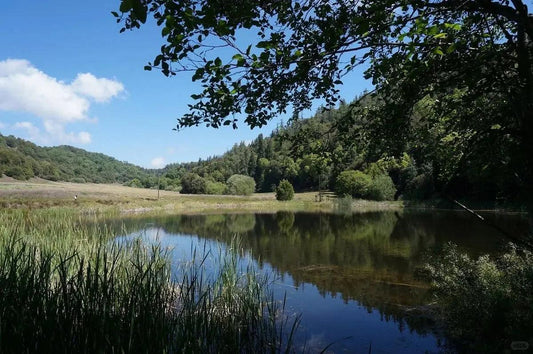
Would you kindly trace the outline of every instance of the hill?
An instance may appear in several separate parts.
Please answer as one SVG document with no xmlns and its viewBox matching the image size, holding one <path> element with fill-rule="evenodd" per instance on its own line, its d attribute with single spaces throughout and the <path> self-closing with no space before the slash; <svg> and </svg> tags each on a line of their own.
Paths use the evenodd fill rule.
<svg viewBox="0 0 533 354">
<path fill-rule="evenodd" d="M 206 186 L 204 193 L 217 190 L 216 186 L 224 183 L 232 174 L 243 174 L 254 178 L 257 192 L 272 192 L 282 179 L 288 180 L 297 192 L 329 189 L 359 197 L 382 200 L 401 197 L 405 199 L 460 199 L 498 204 L 521 202 L 524 183 L 517 177 L 521 167 L 511 163 L 512 144 L 499 142 L 497 133 L 499 126 L 492 126 L 483 141 L 474 138 L 487 130 L 473 131 L 460 125 L 460 121 L 454 117 L 440 117 L 437 100 L 427 97 L 421 100 L 412 111 L 409 125 L 398 127 L 395 112 L 382 111 L 384 98 L 374 94 L 364 94 L 350 103 L 342 102 L 335 108 L 321 108 L 311 117 L 306 119 L 298 118 L 297 114 L 286 124 L 282 124 L 268 137 L 260 135 L 249 144 L 239 143 L 222 155 L 195 162 L 168 165 L 163 170 L 163 176 L 169 180 L 178 180 L 187 174 L 194 174 L 204 179 Z M 362 187 L 359 182 L 368 185 Z"/>
<path fill-rule="evenodd" d="M 155 179 L 155 174 L 151 171 L 129 163 L 119 161 L 104 154 L 89 152 L 85 150 L 66 145 L 54 147 L 40 147 L 28 141 L 12 136 L 6 136 L 0 135 L 0 173 L 19 180 L 26 180 L 33 177 L 38 177 L 49 180 L 58 181 L 105 183 L 124 183 L 136 178 L 142 180 Z"/>
</svg>

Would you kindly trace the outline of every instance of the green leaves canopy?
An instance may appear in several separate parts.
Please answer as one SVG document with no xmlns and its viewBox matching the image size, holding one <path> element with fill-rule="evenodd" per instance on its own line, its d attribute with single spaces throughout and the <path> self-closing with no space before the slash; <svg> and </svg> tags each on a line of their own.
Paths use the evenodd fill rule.
<svg viewBox="0 0 533 354">
<path fill-rule="evenodd" d="M 516 65 L 507 67 L 508 76 L 518 75 L 525 80 L 531 80 L 531 52 L 528 44 L 533 34 L 533 21 L 528 15 L 527 7 L 520 1 L 461 1 L 451 0 L 429 1 L 385 0 L 373 1 L 323 0 L 241 1 L 187 0 L 178 2 L 167 0 L 122 0 L 119 10 L 123 14 L 113 13 L 126 29 L 137 28 L 146 21 L 148 14 L 152 14 L 166 42 L 161 48 L 161 52 L 146 68 L 159 67 L 167 77 L 182 71 L 193 72 L 193 80 L 203 83 L 203 91 L 192 96 L 196 102 L 190 106 L 191 112 L 178 119 L 178 128 L 205 123 L 211 126 L 238 125 L 232 114 L 244 113 L 246 123 L 252 127 L 261 126 L 278 113 L 284 112 L 291 103 L 296 111 L 309 107 L 314 98 L 324 98 L 329 104 L 337 101 L 337 88 L 344 74 L 363 62 L 369 62 L 371 66 L 367 73 L 378 89 L 389 86 L 391 79 L 400 80 L 419 78 L 421 73 L 428 79 L 439 78 L 438 84 L 451 78 L 455 80 L 461 75 L 434 75 L 441 70 L 435 63 L 452 61 L 458 74 L 462 71 L 457 62 L 458 57 L 479 63 L 491 62 L 500 59 L 495 55 L 502 47 Z M 256 37 L 247 43 L 240 38 Z M 416 88 L 410 87 L 411 94 L 416 96 Z M 477 80 L 488 77 L 485 71 Z"/>
</svg>

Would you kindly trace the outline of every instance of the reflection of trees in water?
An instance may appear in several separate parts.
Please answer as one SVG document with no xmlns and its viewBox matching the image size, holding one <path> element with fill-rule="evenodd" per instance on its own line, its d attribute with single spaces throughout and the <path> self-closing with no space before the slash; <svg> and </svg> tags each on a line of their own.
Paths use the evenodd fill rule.
<svg viewBox="0 0 533 354">
<path fill-rule="evenodd" d="M 378 302 L 410 303 L 419 298 L 420 288 L 411 289 L 405 284 L 413 284 L 420 286 L 412 277 L 414 267 L 409 258 L 421 251 L 415 247 L 422 243 L 418 239 L 424 236 L 422 232 L 407 234 L 391 236 L 402 221 L 393 213 L 375 213 L 352 215 L 339 215 L 312 213 L 300 213 L 280 212 L 275 214 L 182 215 L 152 219 L 134 218 L 127 221 L 128 229 L 142 228 L 150 221 L 163 228 L 168 233 L 188 233 L 225 242 L 229 242 L 236 233 L 242 237 L 242 246 L 251 251 L 253 255 L 269 263 L 280 272 L 288 272 L 298 285 L 305 282 L 315 284 L 323 294 L 329 293 L 341 295 L 346 301 L 352 299 L 367 302 L 371 299 L 383 299 Z"/>
<path fill-rule="evenodd" d="M 384 318 L 392 319 L 400 323 L 407 318 L 411 328 L 422 331 L 426 323 L 423 317 L 405 317 L 404 306 L 421 305 L 427 298 L 427 285 L 413 278 L 414 271 L 424 260 L 424 256 L 432 249 L 450 240 L 458 244 L 461 248 L 477 253 L 494 252 L 501 243 L 493 230 L 475 221 L 466 213 L 414 212 L 407 211 L 400 214 L 388 212 L 347 215 L 316 213 L 303 213 L 279 212 L 275 214 L 230 214 L 166 216 L 154 218 L 138 217 L 117 221 L 115 226 L 120 230 L 119 226 L 124 222 L 127 230 L 142 230 L 149 224 L 161 227 L 169 234 L 193 234 L 227 243 L 236 235 L 241 235 L 242 246 L 262 261 L 270 263 L 274 269 L 291 275 L 296 284 L 313 283 L 323 295 L 341 296 L 345 301 L 355 300 L 370 310 L 378 309 Z"/>
</svg>

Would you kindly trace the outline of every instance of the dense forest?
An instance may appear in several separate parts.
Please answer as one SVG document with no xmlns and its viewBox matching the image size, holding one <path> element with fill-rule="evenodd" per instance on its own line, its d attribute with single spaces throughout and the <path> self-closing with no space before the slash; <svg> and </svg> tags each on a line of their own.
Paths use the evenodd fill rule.
<svg viewBox="0 0 533 354">
<path fill-rule="evenodd" d="M 249 144 L 240 143 L 221 156 L 195 162 L 169 165 L 164 168 L 164 175 L 168 180 L 179 179 L 192 173 L 206 180 L 198 193 L 208 193 L 210 184 L 225 182 L 232 174 L 241 174 L 253 177 L 259 192 L 272 192 L 282 179 L 289 180 L 297 191 L 304 191 L 329 189 L 344 194 L 358 194 L 345 192 L 342 185 L 346 178 L 367 179 L 369 184 L 376 183 L 374 194 L 358 195 L 372 199 L 389 199 L 401 197 L 405 199 L 462 198 L 479 201 L 504 203 L 518 200 L 522 181 L 518 178 L 510 178 L 518 168 L 512 164 L 509 156 L 512 146 L 501 139 L 498 125 L 489 126 L 483 141 L 472 143 L 473 130 L 467 126 L 463 128 L 454 121 L 439 118 L 434 111 L 438 103 L 426 96 L 418 103 L 412 113 L 411 124 L 401 136 L 402 141 L 392 141 L 383 135 L 384 123 L 388 118 L 380 111 L 383 100 L 376 95 L 364 94 L 350 103 L 343 102 L 336 108 L 329 109 L 322 107 L 311 118 L 302 119 L 295 115 L 288 123 L 279 125 L 269 137 L 259 136 Z"/>
<path fill-rule="evenodd" d="M 0 176 L 3 174 L 21 180 L 26 180 L 33 177 L 37 177 L 54 181 L 68 181 L 82 183 L 88 182 L 99 183 L 123 183 L 134 178 L 146 180 L 153 176 L 155 180 L 154 173 L 129 163 L 119 161 L 103 154 L 90 152 L 70 146 L 40 147 L 32 143 L 16 137 L 0 135 Z"/>
</svg>

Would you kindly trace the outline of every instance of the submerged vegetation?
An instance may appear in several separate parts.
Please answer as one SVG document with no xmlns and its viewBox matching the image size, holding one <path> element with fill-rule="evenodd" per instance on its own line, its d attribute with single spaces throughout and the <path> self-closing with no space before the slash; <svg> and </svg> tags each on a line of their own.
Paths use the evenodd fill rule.
<svg viewBox="0 0 533 354">
<path fill-rule="evenodd" d="M 290 346 L 290 332 L 285 338 L 284 325 L 288 322 L 278 317 L 281 309 L 268 293 L 267 281 L 250 269 L 240 269 L 236 262 L 235 249 L 219 255 L 220 268 L 210 277 L 205 273 L 200 261 L 182 265 L 178 274 L 172 274 L 165 251 L 155 245 L 147 246 L 139 242 L 120 244 L 113 242 L 114 235 L 102 222 L 88 223 L 75 212 L 55 209 L 34 211 L 3 211 L 0 217 L 0 352 L 178 352 L 278 352 Z"/>
</svg>

